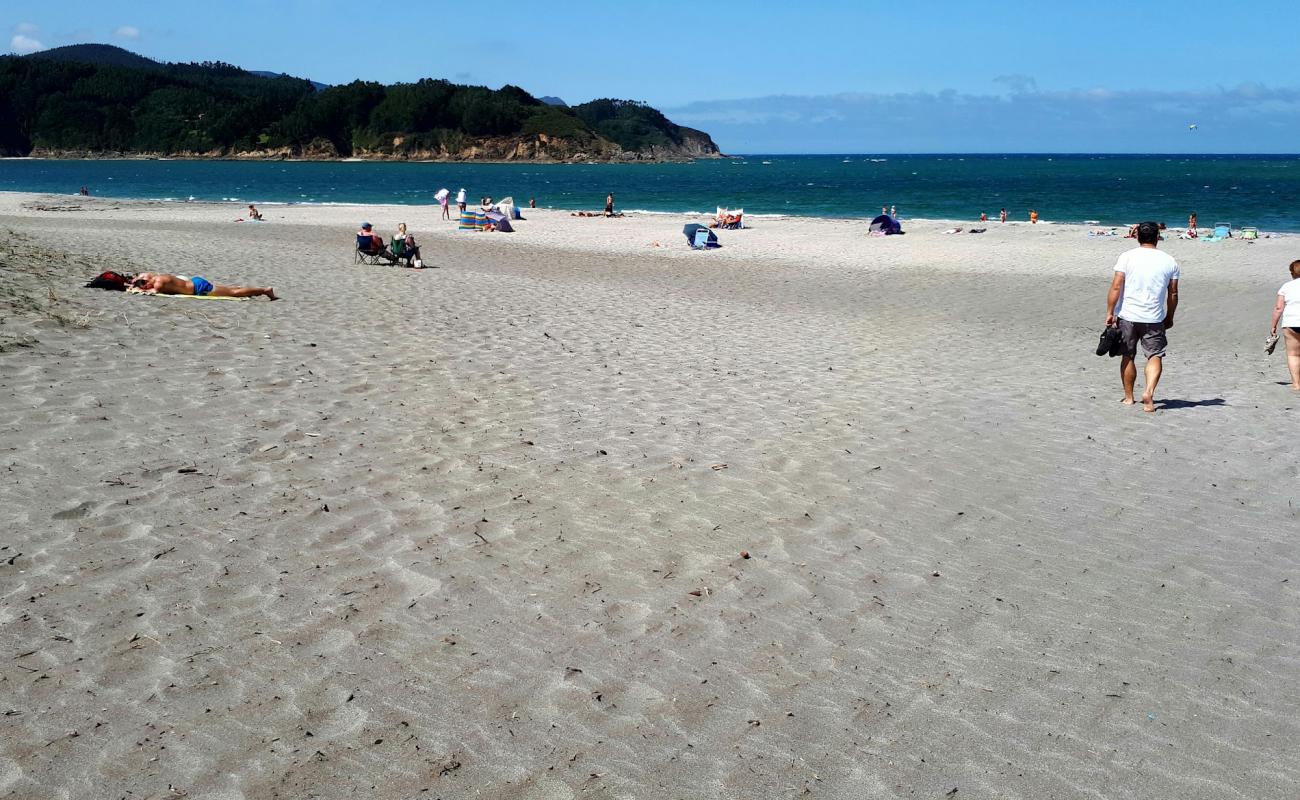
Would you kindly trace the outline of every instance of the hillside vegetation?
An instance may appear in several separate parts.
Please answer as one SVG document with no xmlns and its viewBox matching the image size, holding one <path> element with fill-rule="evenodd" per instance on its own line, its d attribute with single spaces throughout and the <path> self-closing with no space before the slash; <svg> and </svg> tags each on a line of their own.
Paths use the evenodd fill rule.
<svg viewBox="0 0 1300 800">
<path fill-rule="evenodd" d="M 115 47 L 88 44 L 20 57 L 0 57 L 0 155 L 43 155 L 360 158 L 592 160 L 654 160 L 717 156 L 718 150 L 706 133 L 675 125 L 654 108 L 632 101 L 602 99 L 574 107 L 551 105 L 512 85 L 495 90 L 434 79 L 390 85 L 361 81 L 319 89 L 310 81 L 284 76 L 267 77 L 224 63 L 160 64 Z"/>
</svg>

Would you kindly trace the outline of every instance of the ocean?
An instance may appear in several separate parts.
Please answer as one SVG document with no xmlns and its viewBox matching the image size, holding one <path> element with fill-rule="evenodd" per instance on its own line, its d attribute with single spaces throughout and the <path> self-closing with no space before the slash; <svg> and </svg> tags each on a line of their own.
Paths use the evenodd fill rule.
<svg viewBox="0 0 1300 800">
<path fill-rule="evenodd" d="M 1277 232 L 1300 232 L 1300 156 L 1212 155 L 902 155 L 880 155 L 751 155 L 678 164 L 509 164 L 143 160 L 0 160 L 0 190 L 75 194 L 85 184 L 95 196 L 178 201 L 190 200 L 253 203 L 357 203 L 432 204 L 435 190 L 465 188 L 471 200 L 512 196 L 521 207 L 534 197 L 539 206 L 566 209 L 601 209 L 607 192 L 614 192 L 618 209 L 631 211 L 712 213 L 716 206 L 743 207 L 747 214 L 870 218 L 884 206 L 895 206 L 901 219 L 975 220 L 982 211 L 992 219 L 1005 207 L 1011 220 L 1025 220 L 1034 208 L 1042 221 L 1118 225 L 1150 219 L 1181 227 L 1193 210 L 1204 227 L 1220 221 Z"/>
</svg>

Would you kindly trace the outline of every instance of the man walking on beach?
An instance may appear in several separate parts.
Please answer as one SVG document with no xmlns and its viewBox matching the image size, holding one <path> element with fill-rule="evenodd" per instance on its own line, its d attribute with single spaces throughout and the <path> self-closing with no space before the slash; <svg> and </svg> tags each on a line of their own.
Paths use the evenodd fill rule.
<svg viewBox="0 0 1300 800">
<path fill-rule="evenodd" d="M 1178 300 L 1179 266 L 1172 257 L 1158 250 L 1159 226 L 1156 222 L 1144 222 L 1137 226 L 1138 247 L 1124 252 L 1117 261 L 1107 300 L 1106 326 L 1119 325 L 1123 346 L 1121 364 L 1121 377 L 1124 395 L 1122 402 L 1127 405 L 1134 404 L 1134 390 L 1136 378 L 1136 353 L 1139 341 L 1147 358 L 1145 369 L 1145 387 L 1141 396 L 1144 412 L 1155 412 L 1154 392 L 1162 373 L 1162 360 L 1167 348 L 1166 331 L 1173 326 Z"/>
</svg>

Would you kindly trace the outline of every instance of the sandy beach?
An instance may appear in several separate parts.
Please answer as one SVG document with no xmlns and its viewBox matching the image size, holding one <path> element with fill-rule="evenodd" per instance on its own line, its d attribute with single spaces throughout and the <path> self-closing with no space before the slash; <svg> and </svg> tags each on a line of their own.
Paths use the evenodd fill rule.
<svg viewBox="0 0 1300 800">
<path fill-rule="evenodd" d="M 1300 397 L 1289 390 L 1284 357 L 1262 353 L 1270 312 L 1300 238 L 1162 243 L 1183 266 L 1182 301 L 1153 415 L 1119 404 L 1118 362 L 1093 355 L 1114 259 L 1135 242 L 1070 225 L 985 223 L 987 234 L 943 235 L 953 223 L 904 221 L 905 237 L 866 238 L 864 223 L 760 217 L 707 253 L 686 248 L 680 215 L 587 219 L 527 208 L 515 234 L 458 232 L 429 206 L 263 206 L 268 223 L 234 223 L 243 206 L 0 194 L 0 749 L 0 798 L 520 798 L 1283 798 L 1300 796 L 1300 603 L 1295 536 L 1300 527 L 1300 475 L 1294 443 Z M 276 289 L 280 302 L 138 297 L 80 288 L 103 269 L 166 271 Z M 353 232 L 363 219 L 387 236 L 404 220 L 435 270 L 353 266 Z"/>
</svg>

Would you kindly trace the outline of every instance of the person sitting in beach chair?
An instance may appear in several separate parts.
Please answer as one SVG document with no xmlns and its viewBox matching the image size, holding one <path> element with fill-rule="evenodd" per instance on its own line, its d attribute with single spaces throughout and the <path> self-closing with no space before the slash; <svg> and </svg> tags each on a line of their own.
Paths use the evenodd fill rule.
<svg viewBox="0 0 1300 800">
<path fill-rule="evenodd" d="M 743 222 L 743 209 L 736 209 L 730 210 L 718 206 L 714 219 L 709 225 L 709 227 L 723 229 L 741 229 L 744 227 Z"/>
<path fill-rule="evenodd" d="M 356 245 L 354 257 L 354 263 L 363 263 L 375 265 L 382 263 L 390 265 L 395 264 L 398 259 L 385 245 L 382 237 L 375 233 L 372 225 L 368 222 L 364 222 L 356 235 Z"/>
<path fill-rule="evenodd" d="M 397 259 L 406 259 L 406 267 L 422 269 L 423 263 L 420 257 L 420 249 L 413 236 L 407 232 L 406 223 L 399 223 L 398 230 L 391 242 L 390 251 Z"/>
<path fill-rule="evenodd" d="M 278 300 L 272 287 L 248 287 L 213 284 L 203 277 L 144 272 L 135 276 L 125 291 L 132 293 L 142 294 L 185 295 L 245 298 L 265 296 L 271 301 Z"/>
</svg>

